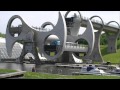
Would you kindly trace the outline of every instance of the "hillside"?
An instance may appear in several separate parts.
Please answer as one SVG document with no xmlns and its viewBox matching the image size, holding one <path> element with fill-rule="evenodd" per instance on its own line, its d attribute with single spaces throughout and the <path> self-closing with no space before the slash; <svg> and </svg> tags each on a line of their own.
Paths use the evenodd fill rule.
<svg viewBox="0 0 120 90">
<path fill-rule="evenodd" d="M 117 46 L 118 50 L 117 48 L 117 53 L 107 53 L 107 45 L 101 45 L 101 52 L 104 60 L 106 61 L 110 61 L 112 63 L 120 63 L 120 40 L 118 40 L 117 42 Z"/>
</svg>

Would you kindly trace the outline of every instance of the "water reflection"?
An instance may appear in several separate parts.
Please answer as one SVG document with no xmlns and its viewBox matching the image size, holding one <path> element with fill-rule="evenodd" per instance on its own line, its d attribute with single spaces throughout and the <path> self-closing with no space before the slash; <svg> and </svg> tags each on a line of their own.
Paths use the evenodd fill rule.
<svg viewBox="0 0 120 90">
<path fill-rule="evenodd" d="M 21 71 L 31 71 L 32 69 L 35 65 L 33 64 L 24 64 L 10 63 L 0 63 L 0 68 L 5 69 L 11 69 Z"/>
<path fill-rule="evenodd" d="M 70 75 L 72 75 L 72 72 L 78 72 L 80 69 L 67 68 L 63 67 L 57 67 L 53 64 L 45 64 L 41 65 L 29 64 L 23 64 L 9 63 L 0 63 L 0 68 L 7 69 L 11 69 L 21 71 L 32 71 L 33 68 L 35 68 L 35 71 L 38 72 L 48 73 L 55 74 Z"/>
<path fill-rule="evenodd" d="M 68 75 L 72 75 L 72 72 L 79 72 L 80 69 L 76 68 L 72 69 L 74 68 L 72 68 L 58 67 L 54 66 L 56 65 L 51 65 L 48 64 L 44 65 L 39 65 L 35 66 L 37 72 L 41 72 L 55 74 Z"/>
</svg>

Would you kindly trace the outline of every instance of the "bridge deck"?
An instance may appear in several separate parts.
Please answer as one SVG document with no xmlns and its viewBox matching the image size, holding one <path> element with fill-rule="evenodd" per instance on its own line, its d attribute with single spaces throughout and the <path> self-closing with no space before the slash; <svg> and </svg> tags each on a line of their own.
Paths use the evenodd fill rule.
<svg viewBox="0 0 120 90">
<path fill-rule="evenodd" d="M 106 22 L 103 30 L 104 31 L 117 32 L 119 29 L 117 25 L 110 24 L 108 27 L 106 24 Z M 102 22 L 101 22 L 97 20 L 92 20 L 92 21 L 94 28 L 94 29 L 99 30 L 100 30 L 101 26 L 102 26 Z M 83 20 L 81 25 L 82 27 L 86 27 L 87 25 L 87 20 L 89 20 L 85 17 L 83 17 Z"/>
</svg>

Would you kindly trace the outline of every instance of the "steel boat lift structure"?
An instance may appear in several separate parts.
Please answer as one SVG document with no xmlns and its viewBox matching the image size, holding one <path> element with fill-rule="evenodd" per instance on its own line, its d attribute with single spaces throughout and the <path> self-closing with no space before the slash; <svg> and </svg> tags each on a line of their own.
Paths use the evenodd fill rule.
<svg viewBox="0 0 120 90">
<path fill-rule="evenodd" d="M 56 25 L 54 25 L 50 22 L 46 22 L 42 24 L 40 30 L 38 31 L 28 26 L 25 22 L 19 15 L 15 15 L 10 18 L 7 25 L 6 34 L 6 44 L 7 52 L 9 56 L 12 56 L 12 50 L 15 43 L 15 42 L 19 41 L 23 41 L 23 49 L 21 54 L 19 58 L 17 58 L 17 62 L 19 63 L 23 63 L 24 57 L 27 53 L 31 53 L 34 55 L 35 59 L 35 64 L 41 64 L 41 60 L 39 58 L 38 53 L 43 56 L 49 61 L 49 60 L 53 60 L 58 61 L 62 63 L 75 63 L 75 61 L 73 59 L 73 54 L 78 58 L 80 58 L 84 60 L 84 62 L 88 62 L 86 61 L 89 60 L 103 62 L 102 56 L 100 50 L 100 36 L 103 29 L 104 31 L 104 24 L 103 20 L 98 16 L 94 16 L 89 19 L 85 20 L 84 21 L 79 11 L 78 12 L 80 16 L 77 16 L 75 13 L 74 17 L 68 18 L 67 17 L 70 12 L 68 10 L 64 17 L 59 11 L 58 14 L 59 16 L 58 21 Z M 56 35 L 59 39 L 60 40 L 56 42 L 51 45 L 46 45 L 45 43 L 46 39 L 51 35 Z M 97 25 L 91 21 L 95 17 L 97 17 L 101 19 L 102 23 L 103 24 L 98 25 L 98 30 L 99 28 L 98 32 L 94 33 L 94 27 Z M 82 47 L 77 43 L 76 42 L 81 39 L 83 39 L 87 41 L 88 43 L 88 48 Z M 23 24 L 17 27 L 11 27 L 12 22 L 17 18 L 20 19 L 22 23 Z M 81 25 L 85 26 L 86 28 L 85 32 L 81 35 L 78 35 Z M 47 25 L 51 25 L 53 28 L 53 29 L 49 31 L 45 31 L 45 29 L 44 29 Z M 75 53 L 80 53 L 78 52 L 86 53 L 86 55 L 82 57 L 80 57 L 74 54 Z M 116 42 L 114 42 L 118 37 L 119 33 L 118 33 L 120 30 L 119 29 L 116 36 L 111 36 L 113 37 L 112 41 L 113 39 L 114 44 L 112 45 L 115 45 Z M 48 54 L 50 50 L 55 51 L 55 55 L 53 56 L 51 56 Z M 14 37 L 15 32 L 16 33 L 18 34 L 18 37 Z M 111 46 L 111 47 L 115 47 L 115 46 Z M 103 26 L 101 27 L 99 27 L 99 26 Z"/>
</svg>

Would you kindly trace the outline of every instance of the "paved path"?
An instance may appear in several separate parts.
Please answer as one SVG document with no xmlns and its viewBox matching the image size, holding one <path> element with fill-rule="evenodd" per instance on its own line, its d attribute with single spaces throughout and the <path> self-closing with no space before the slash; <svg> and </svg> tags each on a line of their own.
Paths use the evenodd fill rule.
<svg viewBox="0 0 120 90">
<path fill-rule="evenodd" d="M 0 79 L 13 78 L 19 77 L 23 76 L 26 71 L 19 71 L 17 72 L 10 73 L 4 74 L 0 74 Z"/>
</svg>

